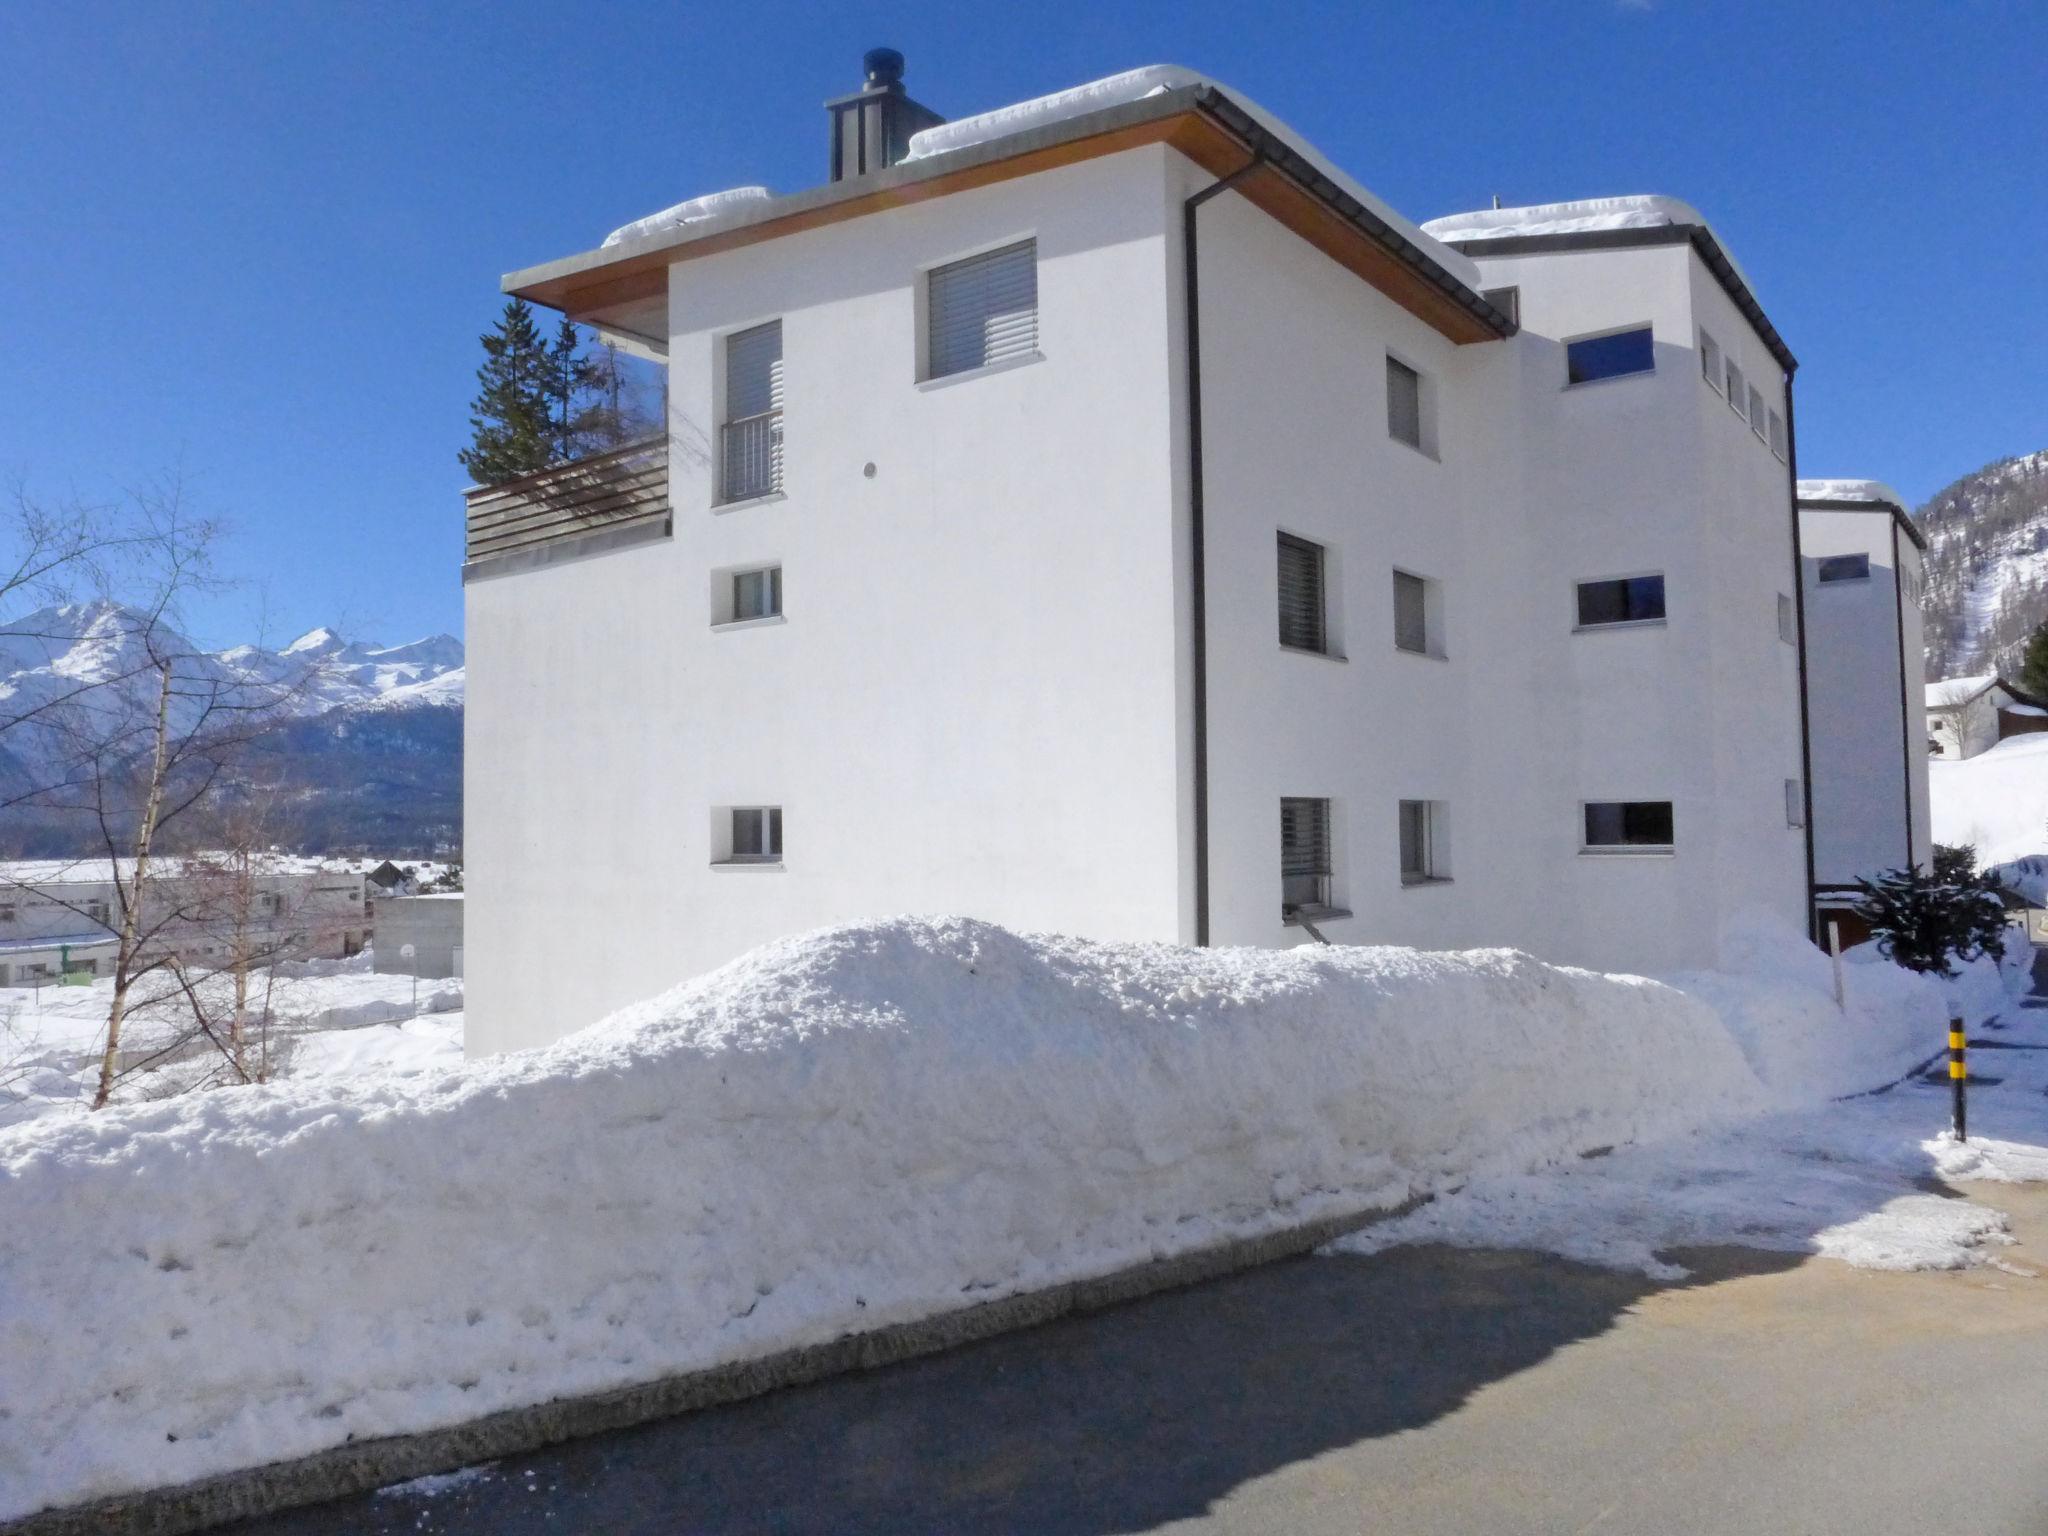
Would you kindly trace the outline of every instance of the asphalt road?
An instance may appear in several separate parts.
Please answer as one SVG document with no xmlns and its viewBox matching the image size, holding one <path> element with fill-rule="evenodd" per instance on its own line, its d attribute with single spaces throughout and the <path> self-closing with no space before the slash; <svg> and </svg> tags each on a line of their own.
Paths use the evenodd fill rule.
<svg viewBox="0 0 2048 1536">
<path fill-rule="evenodd" d="M 385 1492 L 237 1527 L 241 1536 L 328 1536 L 339 1532 L 560 1533 L 1179 1532 L 1399 1534 L 1551 1532 L 2048 1533 L 2048 1281 L 1991 1269 L 1952 1274 L 1872 1274 L 1828 1261 L 1731 1249 L 1689 1253 L 1694 1279 L 1675 1287 L 1527 1253 L 1410 1248 L 1372 1257 L 1303 1259 L 934 1357 L 509 1460 L 437 1496 Z M 1998 1190 L 2022 1243 L 2012 1259 L 2048 1254 L 2048 1188 Z"/>
</svg>

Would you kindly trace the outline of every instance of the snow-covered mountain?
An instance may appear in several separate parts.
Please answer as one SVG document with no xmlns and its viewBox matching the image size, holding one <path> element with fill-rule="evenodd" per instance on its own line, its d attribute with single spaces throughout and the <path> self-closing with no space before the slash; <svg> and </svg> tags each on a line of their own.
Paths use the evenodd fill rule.
<svg viewBox="0 0 2048 1536">
<path fill-rule="evenodd" d="M 1931 499 L 1916 516 L 1928 539 L 1926 614 L 1928 676 L 1933 679 L 2016 670 L 2027 636 L 2048 616 L 2048 451 L 1998 461 L 1958 480 Z"/>
<path fill-rule="evenodd" d="M 219 651 L 203 651 L 169 626 L 117 604 L 100 601 L 47 607 L 0 626 L 0 805 L 27 789 L 49 784 L 70 748 L 57 724 L 68 709 L 144 723 L 154 708 L 156 679 L 151 656 L 171 658 L 173 734 L 186 733 L 209 705 L 223 700 L 279 709 L 292 719 L 264 743 L 266 774 L 291 790 L 309 839 L 333 848 L 373 835 L 423 849 L 458 838 L 464 650 L 460 640 L 442 633 L 396 647 L 349 640 L 330 628 L 318 628 L 276 650 L 249 643 Z M 42 834 L 22 831 L 33 818 L 17 809 L 14 852 L 41 852 Z"/>
</svg>

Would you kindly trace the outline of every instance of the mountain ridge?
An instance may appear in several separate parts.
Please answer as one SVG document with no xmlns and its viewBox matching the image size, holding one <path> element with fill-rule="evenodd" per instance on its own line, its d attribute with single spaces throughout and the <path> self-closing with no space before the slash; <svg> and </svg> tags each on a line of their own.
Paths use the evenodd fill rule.
<svg viewBox="0 0 2048 1536">
<path fill-rule="evenodd" d="M 2016 670 L 2028 636 L 2048 615 L 2048 450 L 2002 458 L 1959 478 L 1937 493 L 1914 516 L 1927 540 L 1925 615 L 1927 676 L 1930 680 L 1997 672 L 2009 675 Z"/>
</svg>

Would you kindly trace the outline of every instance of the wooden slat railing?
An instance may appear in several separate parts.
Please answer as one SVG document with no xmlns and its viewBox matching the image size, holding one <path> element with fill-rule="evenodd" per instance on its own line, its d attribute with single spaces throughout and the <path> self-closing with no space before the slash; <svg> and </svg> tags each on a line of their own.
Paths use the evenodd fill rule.
<svg viewBox="0 0 2048 1536">
<path fill-rule="evenodd" d="M 467 558 L 471 561 L 534 547 L 596 531 L 624 528 L 668 517 L 668 462 L 666 438 L 655 437 L 493 486 L 473 488 L 467 492 Z"/>
</svg>

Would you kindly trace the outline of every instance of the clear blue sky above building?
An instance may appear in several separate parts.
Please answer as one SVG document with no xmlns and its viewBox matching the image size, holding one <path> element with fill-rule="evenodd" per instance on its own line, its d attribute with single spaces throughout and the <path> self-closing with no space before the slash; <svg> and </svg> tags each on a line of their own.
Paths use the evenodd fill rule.
<svg viewBox="0 0 2048 1536">
<path fill-rule="evenodd" d="M 1295 6 L 854 4 L 190 3 L 20 1 L 0 8 L 0 307 L 0 472 L 46 497 L 104 494 L 173 470 L 237 531 L 226 562 L 243 584 L 194 615 L 202 640 L 281 639 L 323 622 L 392 642 L 460 626 L 461 468 L 479 334 L 495 317 L 501 272 L 593 247 L 610 228 L 684 197 L 750 182 L 789 192 L 824 179 L 827 98 L 854 88 L 865 47 L 902 49 L 913 94 L 945 115 L 964 115 L 1151 62 L 1179 62 L 1224 78 L 1279 114 L 1414 219 L 1474 207 L 1655 190 L 1698 204 L 1736 252 L 1797 356 L 1801 472 L 1887 478 L 1915 502 L 1988 459 L 2048 447 L 2048 353 L 2040 334 L 2048 235 L 2048 8 L 2032 2 L 1859 4 L 1627 0 Z"/>
</svg>

